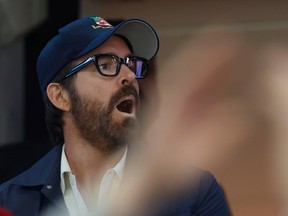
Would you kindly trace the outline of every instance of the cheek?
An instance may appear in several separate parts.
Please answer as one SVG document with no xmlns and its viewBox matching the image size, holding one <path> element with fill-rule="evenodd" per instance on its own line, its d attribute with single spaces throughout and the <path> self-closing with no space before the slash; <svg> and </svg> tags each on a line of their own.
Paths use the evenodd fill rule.
<svg viewBox="0 0 288 216">
<path fill-rule="evenodd" d="M 75 84 L 77 91 L 79 95 L 87 98 L 94 98 L 98 100 L 99 102 L 103 103 L 104 106 L 109 103 L 109 101 L 111 97 L 113 91 L 112 90 L 111 84 L 108 83 L 104 81 L 93 78 L 85 79 L 86 78 L 82 76 L 78 76 L 76 81 Z"/>
</svg>

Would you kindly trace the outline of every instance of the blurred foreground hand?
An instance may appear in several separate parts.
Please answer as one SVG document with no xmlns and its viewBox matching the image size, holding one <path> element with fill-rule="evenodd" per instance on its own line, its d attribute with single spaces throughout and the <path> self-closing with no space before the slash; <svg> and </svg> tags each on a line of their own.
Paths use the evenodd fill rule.
<svg viewBox="0 0 288 216">
<path fill-rule="evenodd" d="M 253 70 L 253 64 L 247 47 L 243 38 L 237 34 L 218 30 L 208 29 L 198 33 L 166 62 L 160 66 L 158 73 L 159 106 L 158 115 L 143 138 L 144 145 L 140 148 L 141 155 L 136 154 L 130 171 L 132 176 L 136 174 L 137 178 L 132 181 L 124 181 L 123 189 L 115 209 L 122 208 L 123 212 L 143 208 L 144 203 L 153 203 L 156 197 L 165 197 L 185 189 L 193 184 L 193 178 L 197 179 L 199 170 L 194 168 L 211 169 L 216 168 L 226 163 L 233 154 L 235 149 L 249 135 L 252 123 L 248 104 L 242 91 Z"/>
</svg>

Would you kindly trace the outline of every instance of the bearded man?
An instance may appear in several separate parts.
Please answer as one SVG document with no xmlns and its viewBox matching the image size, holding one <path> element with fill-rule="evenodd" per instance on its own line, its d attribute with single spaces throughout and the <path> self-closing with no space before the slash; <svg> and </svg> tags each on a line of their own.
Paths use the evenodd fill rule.
<svg viewBox="0 0 288 216">
<path fill-rule="evenodd" d="M 10 210 L 15 215 L 73 215 L 77 216 L 104 215 L 109 207 L 110 200 L 114 198 L 121 185 L 128 160 L 127 156 L 130 152 L 130 147 L 134 144 L 139 126 L 137 118 L 137 112 L 139 104 L 139 88 L 137 80 L 145 77 L 150 59 L 155 56 L 159 48 L 159 41 L 155 30 L 145 21 L 137 19 L 127 19 L 114 27 L 99 16 L 81 18 L 61 28 L 56 36 L 49 41 L 40 54 L 37 64 L 38 77 L 45 104 L 47 126 L 52 141 L 57 146 L 27 171 L 0 186 L 0 204 Z M 228 210 L 221 191 L 212 175 L 205 174 L 207 186 L 199 187 L 200 192 L 204 188 L 205 197 L 191 198 L 191 203 L 183 203 L 183 209 L 188 210 L 193 215 L 195 210 L 205 212 L 199 207 L 212 210 L 219 215 L 228 215 Z M 166 214 L 178 215 L 178 208 Z M 193 203 L 198 203 L 195 209 Z"/>
</svg>

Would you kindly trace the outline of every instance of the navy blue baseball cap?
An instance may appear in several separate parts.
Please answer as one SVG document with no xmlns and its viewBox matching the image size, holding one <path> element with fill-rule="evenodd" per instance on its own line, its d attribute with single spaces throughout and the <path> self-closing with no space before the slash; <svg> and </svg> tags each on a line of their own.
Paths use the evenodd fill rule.
<svg viewBox="0 0 288 216">
<path fill-rule="evenodd" d="M 42 94 L 45 93 L 47 87 L 50 82 L 52 82 L 56 75 L 70 62 L 86 54 L 100 46 L 112 36 L 115 34 L 125 37 L 131 44 L 133 51 L 133 55 L 148 59 L 149 60 L 155 56 L 159 48 L 159 41 L 156 31 L 146 22 L 139 19 L 128 19 L 115 26 L 113 26 L 103 19 L 103 18 L 95 16 L 91 16 L 78 19 L 58 30 L 58 34 L 51 39 L 42 50 L 38 58 L 37 65 L 37 70 L 38 78 Z"/>
</svg>

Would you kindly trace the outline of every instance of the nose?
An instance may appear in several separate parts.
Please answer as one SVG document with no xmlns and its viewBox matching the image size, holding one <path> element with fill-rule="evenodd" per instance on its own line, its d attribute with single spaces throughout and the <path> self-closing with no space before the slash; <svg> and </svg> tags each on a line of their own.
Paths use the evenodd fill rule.
<svg viewBox="0 0 288 216">
<path fill-rule="evenodd" d="M 125 64 L 122 64 L 121 67 L 120 71 L 118 75 L 118 80 L 120 85 L 126 85 L 131 84 L 135 85 L 136 82 L 138 87 L 138 84 L 136 78 L 135 73 L 128 68 Z"/>
</svg>

